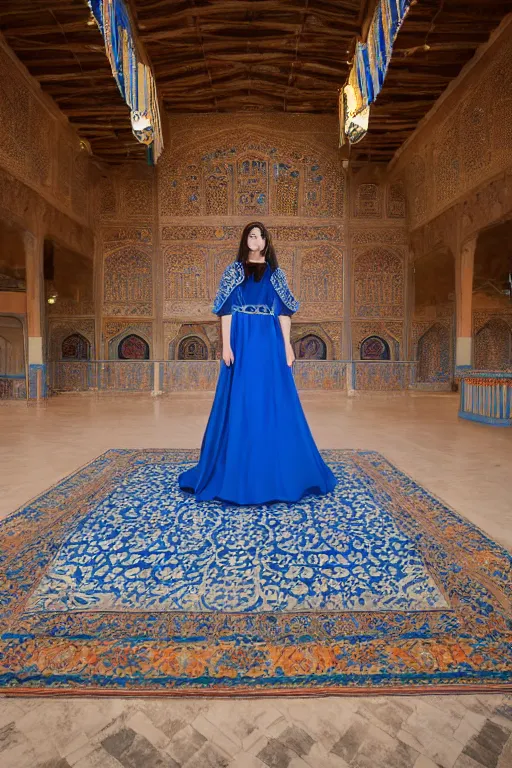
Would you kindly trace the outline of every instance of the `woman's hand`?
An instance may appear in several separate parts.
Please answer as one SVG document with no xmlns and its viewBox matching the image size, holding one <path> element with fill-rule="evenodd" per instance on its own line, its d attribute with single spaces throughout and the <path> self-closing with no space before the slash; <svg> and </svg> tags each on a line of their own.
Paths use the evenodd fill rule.
<svg viewBox="0 0 512 768">
<path fill-rule="evenodd" d="M 292 366 L 295 360 L 295 356 L 293 348 L 290 342 L 285 345 L 285 347 L 287 364 L 290 368 Z"/>
<path fill-rule="evenodd" d="M 232 349 L 230 345 L 228 346 L 224 346 L 223 349 L 222 358 L 226 366 L 231 366 L 234 362 L 234 357 Z"/>
</svg>

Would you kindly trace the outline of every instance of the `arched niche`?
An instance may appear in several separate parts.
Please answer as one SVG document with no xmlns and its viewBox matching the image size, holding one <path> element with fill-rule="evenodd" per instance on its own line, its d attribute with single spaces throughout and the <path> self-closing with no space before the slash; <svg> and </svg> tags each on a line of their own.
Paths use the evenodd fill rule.
<svg viewBox="0 0 512 768">
<path fill-rule="evenodd" d="M 448 382 L 451 377 L 450 350 L 450 336 L 448 328 L 439 323 L 435 323 L 422 335 L 418 341 L 417 350 L 417 358 L 418 362 L 417 373 L 417 381 L 421 383 L 433 383 Z"/>
<path fill-rule="evenodd" d="M 297 359 L 312 360 L 327 360 L 327 346 L 325 342 L 320 336 L 310 333 L 309 333 L 296 340 L 294 343 L 294 351 Z"/>
<path fill-rule="evenodd" d="M 383 338 L 377 335 L 367 336 L 361 343 L 360 348 L 360 354 L 361 360 L 370 360 L 377 361 L 382 360 L 387 361 L 391 360 L 391 351 L 388 342 Z"/>
<path fill-rule="evenodd" d="M 209 356 L 208 346 L 205 341 L 198 336 L 190 335 L 181 339 L 178 345 L 178 349 L 177 360 L 208 360 Z"/>
<path fill-rule="evenodd" d="M 150 360 L 150 348 L 148 342 L 140 336 L 134 333 L 130 333 L 122 338 L 119 342 L 117 348 L 117 356 L 119 360 Z"/>
<path fill-rule="evenodd" d="M 81 333 L 72 333 L 63 340 L 61 344 L 61 359 L 64 361 L 71 361 L 90 360 L 90 342 Z"/>
<path fill-rule="evenodd" d="M 506 370 L 512 367 L 512 331 L 510 325 L 503 318 L 492 318 L 481 328 L 475 336 L 474 343 L 474 368 L 480 370 Z"/>
</svg>

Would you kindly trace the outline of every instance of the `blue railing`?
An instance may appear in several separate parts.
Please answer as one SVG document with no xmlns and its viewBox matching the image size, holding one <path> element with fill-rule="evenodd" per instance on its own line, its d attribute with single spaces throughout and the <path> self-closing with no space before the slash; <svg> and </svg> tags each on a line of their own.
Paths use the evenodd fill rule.
<svg viewBox="0 0 512 768">
<path fill-rule="evenodd" d="M 459 417 L 495 426 L 512 426 L 512 371 L 497 372 L 472 370 L 461 375 L 460 382 L 460 404 Z"/>
</svg>

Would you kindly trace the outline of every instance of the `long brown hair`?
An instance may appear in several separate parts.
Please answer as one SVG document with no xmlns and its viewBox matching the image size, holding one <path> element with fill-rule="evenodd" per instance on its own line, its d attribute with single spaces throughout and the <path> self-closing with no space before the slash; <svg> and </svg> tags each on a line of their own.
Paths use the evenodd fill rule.
<svg viewBox="0 0 512 768">
<path fill-rule="evenodd" d="M 257 227 L 260 231 L 261 235 L 265 242 L 265 247 L 262 251 L 266 261 L 270 266 L 273 272 L 278 266 L 278 261 L 269 231 L 266 228 L 261 222 L 250 222 L 244 229 L 241 238 L 237 257 L 237 261 L 245 265 L 249 257 L 250 252 L 247 241 L 250 231 Z"/>
</svg>

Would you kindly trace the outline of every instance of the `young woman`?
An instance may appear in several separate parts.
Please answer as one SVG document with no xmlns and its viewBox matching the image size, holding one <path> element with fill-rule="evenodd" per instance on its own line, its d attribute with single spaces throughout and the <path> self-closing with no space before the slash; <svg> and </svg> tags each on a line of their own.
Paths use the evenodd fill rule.
<svg viewBox="0 0 512 768">
<path fill-rule="evenodd" d="M 228 266 L 221 279 L 213 310 L 221 319 L 223 351 L 221 369 L 212 410 L 203 439 L 199 463 L 179 477 L 180 488 L 195 494 L 198 500 L 216 499 L 244 505 L 269 503 L 279 501 L 294 502 L 309 494 L 324 494 L 333 490 L 336 482 L 334 476 L 321 457 L 308 427 L 296 389 L 291 367 L 295 358 L 290 340 L 291 316 L 299 307 L 289 289 L 284 272 L 279 268 L 270 235 L 262 223 L 255 222 L 246 226 L 242 234 L 237 261 Z"/>
</svg>

